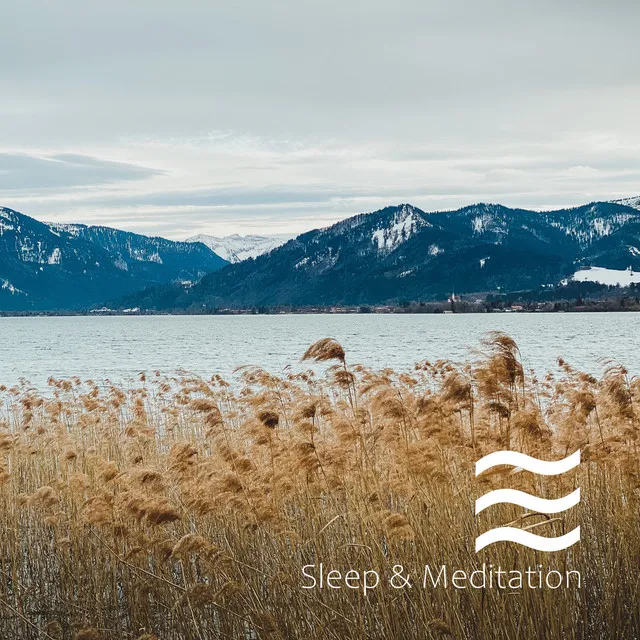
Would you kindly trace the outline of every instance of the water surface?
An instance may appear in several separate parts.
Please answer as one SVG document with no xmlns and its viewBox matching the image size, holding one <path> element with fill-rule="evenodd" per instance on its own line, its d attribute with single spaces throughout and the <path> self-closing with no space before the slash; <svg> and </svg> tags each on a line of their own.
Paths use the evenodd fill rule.
<svg viewBox="0 0 640 640">
<path fill-rule="evenodd" d="M 525 366 L 541 374 L 554 367 L 558 355 L 576 366 L 595 374 L 601 372 L 601 359 L 609 358 L 622 362 L 635 374 L 640 374 L 637 350 L 640 343 L 640 314 L 625 313 L 495 314 L 459 315 L 327 315 L 61 317 L 0 318 L 0 384 L 11 385 L 23 377 L 42 388 L 49 376 L 87 378 L 125 382 L 141 371 L 171 373 L 184 369 L 206 376 L 216 373 L 232 378 L 234 368 L 247 364 L 257 364 L 277 374 L 287 367 L 306 368 L 298 360 L 307 347 L 320 338 L 331 336 L 340 341 L 346 350 L 349 362 L 409 371 L 416 361 L 443 358 L 462 360 L 469 356 L 469 348 L 477 347 L 485 331 L 500 329 L 517 339 Z"/>
</svg>

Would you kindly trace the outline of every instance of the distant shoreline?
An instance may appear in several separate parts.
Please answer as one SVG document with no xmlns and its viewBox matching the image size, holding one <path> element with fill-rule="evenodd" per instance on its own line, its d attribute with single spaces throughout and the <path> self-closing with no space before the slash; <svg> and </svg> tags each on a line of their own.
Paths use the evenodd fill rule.
<svg viewBox="0 0 640 640">
<path fill-rule="evenodd" d="M 99 311 L 91 310 L 18 311 L 0 311 L 0 318 L 13 317 L 129 317 L 152 316 L 242 316 L 287 315 L 459 315 L 482 314 L 541 314 L 576 313 L 626 313 L 640 312 L 640 304 L 634 300 L 622 306 L 600 304 L 579 306 L 568 304 L 557 304 L 534 308 L 479 308 L 449 309 L 444 302 L 441 309 L 424 309 L 412 307 L 389 307 L 384 309 L 352 307 L 328 307 L 320 309 L 297 308 L 257 310 L 253 309 L 160 310 L 145 310 L 130 312 L 118 310 Z"/>
</svg>

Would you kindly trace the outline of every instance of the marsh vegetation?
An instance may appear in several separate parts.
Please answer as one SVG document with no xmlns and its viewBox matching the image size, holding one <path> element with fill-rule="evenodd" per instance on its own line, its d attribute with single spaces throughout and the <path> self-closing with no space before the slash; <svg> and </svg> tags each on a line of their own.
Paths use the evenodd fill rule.
<svg viewBox="0 0 640 640">
<path fill-rule="evenodd" d="M 257 367 L 242 368 L 236 385 L 214 377 L 145 375 L 131 389 L 92 380 L 49 380 L 50 392 L 42 395 L 25 384 L 1 389 L 0 448 L 0 638 L 99 639 L 319 638 L 336 639 L 427 638 L 635 638 L 640 634 L 640 609 L 637 603 L 640 574 L 640 382 L 617 363 L 607 363 L 599 380 L 560 360 L 556 372 L 540 379 L 523 371 L 516 344 L 504 334 L 489 334 L 468 362 L 420 362 L 410 374 L 352 365 L 342 346 L 329 338 L 312 345 L 303 357 L 312 364 L 308 372 L 277 376 Z M 319 562 L 342 570 L 376 568 L 382 575 L 401 563 L 408 572 L 445 564 L 471 570 L 485 562 L 511 569 L 542 565 L 582 574 L 581 589 L 464 590 L 376 589 L 365 595 L 358 590 L 303 589 L 302 566 Z M 551 461 L 581 449 L 582 465 L 562 477 L 546 478 L 502 466 L 476 479 L 473 463 L 487 452 L 510 448 Z M 474 500 L 489 490 L 506 486 L 553 499 L 581 487 L 582 503 L 558 517 L 527 513 L 512 505 L 497 505 L 474 517 Z M 580 524 L 583 540 L 566 551 L 545 554 L 510 543 L 497 543 L 476 554 L 473 541 L 483 530 L 506 523 L 554 537 Z"/>
</svg>

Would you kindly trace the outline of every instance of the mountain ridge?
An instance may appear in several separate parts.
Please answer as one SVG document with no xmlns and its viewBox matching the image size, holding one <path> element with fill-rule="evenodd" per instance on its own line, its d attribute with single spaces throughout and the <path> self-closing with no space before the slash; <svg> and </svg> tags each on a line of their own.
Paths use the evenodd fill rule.
<svg viewBox="0 0 640 640">
<path fill-rule="evenodd" d="M 236 263 L 249 258 L 253 258 L 268 252 L 295 237 L 294 235 L 247 235 L 233 234 L 226 236 L 216 236 L 204 234 L 197 234 L 186 239 L 186 242 L 201 242 L 207 246 L 219 256 L 231 263 Z"/>
<path fill-rule="evenodd" d="M 178 286 L 140 292 L 126 300 L 126 306 L 139 306 L 150 309 L 229 308 L 284 305 L 378 304 L 406 300 L 431 300 L 444 298 L 453 290 L 460 293 L 527 290 L 556 284 L 581 269 L 596 266 L 613 269 L 640 268 L 640 210 L 612 202 L 594 202 L 574 208 L 540 212 L 506 207 L 500 204 L 480 203 L 454 210 L 427 213 L 407 203 L 353 216 L 328 227 L 307 232 L 264 255 L 238 263 L 206 276 L 197 284 L 187 290 Z"/>
<path fill-rule="evenodd" d="M 635 197 L 629 197 L 619 199 L 611 201 L 617 204 L 621 204 L 627 206 L 640 210 L 640 196 L 633 196 Z"/>
<path fill-rule="evenodd" d="M 74 224 L 45 223 L 9 208 L 0 207 L 0 311 L 73 309 L 84 308 L 100 303 L 107 297 L 124 295 L 144 287 L 182 279 L 194 280 L 228 263 L 204 245 L 197 243 L 182 243 L 101 226 Z"/>
</svg>

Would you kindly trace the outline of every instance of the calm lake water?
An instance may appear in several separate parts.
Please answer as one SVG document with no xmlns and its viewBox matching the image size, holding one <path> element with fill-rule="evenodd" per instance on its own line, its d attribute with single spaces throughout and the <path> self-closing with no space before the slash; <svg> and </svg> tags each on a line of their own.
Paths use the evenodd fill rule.
<svg viewBox="0 0 640 640">
<path fill-rule="evenodd" d="M 557 357 L 562 356 L 575 366 L 595 374 L 601 372 L 601 358 L 611 358 L 623 363 L 635 374 L 639 374 L 640 314 L 624 313 L 579 314 L 377 315 L 185 316 L 0 318 L 0 384 L 13 385 L 22 376 L 38 387 L 44 387 L 49 376 L 87 378 L 125 382 L 141 371 L 154 372 L 157 368 L 168 375 L 182 369 L 208 376 L 216 372 L 231 379 L 235 367 L 255 363 L 274 373 L 282 372 L 288 365 L 295 369 L 307 368 L 298 361 L 306 348 L 316 340 L 330 336 L 340 341 L 346 350 L 349 362 L 409 371 L 416 361 L 443 358 L 464 360 L 488 330 L 504 330 L 518 341 L 526 367 L 541 373 L 554 368 Z"/>
</svg>

